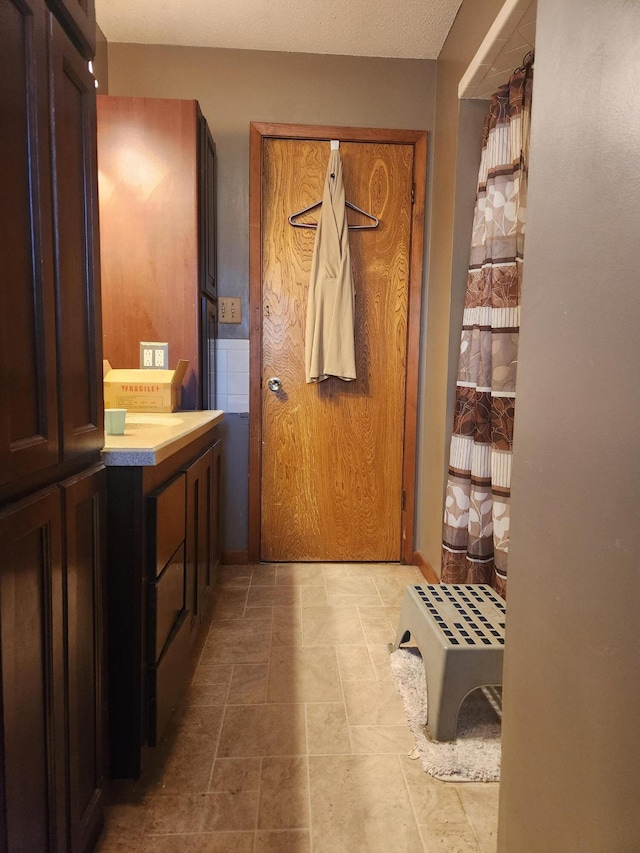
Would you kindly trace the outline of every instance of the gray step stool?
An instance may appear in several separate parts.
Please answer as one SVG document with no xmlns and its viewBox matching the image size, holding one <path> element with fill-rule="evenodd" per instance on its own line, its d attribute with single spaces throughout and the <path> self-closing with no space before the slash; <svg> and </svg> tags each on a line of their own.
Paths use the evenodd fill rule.
<svg viewBox="0 0 640 853">
<path fill-rule="evenodd" d="M 505 625 L 505 602 L 488 584 L 407 585 L 403 599 L 394 650 L 411 638 L 421 653 L 425 668 L 427 695 L 427 726 L 432 737 L 439 742 L 455 740 L 459 706 L 467 694 L 478 687 L 502 685 L 502 678 Z"/>
</svg>

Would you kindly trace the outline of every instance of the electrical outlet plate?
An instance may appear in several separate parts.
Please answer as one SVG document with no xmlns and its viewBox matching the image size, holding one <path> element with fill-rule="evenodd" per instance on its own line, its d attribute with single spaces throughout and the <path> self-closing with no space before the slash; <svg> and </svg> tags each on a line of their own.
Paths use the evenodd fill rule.
<svg viewBox="0 0 640 853">
<path fill-rule="evenodd" d="M 156 342 L 140 341 L 140 369 L 169 369 L 168 346 L 168 342 Z"/>
<path fill-rule="evenodd" d="M 241 302 L 241 298 L 225 297 L 219 297 L 218 302 L 218 323 L 240 323 L 242 319 Z"/>
</svg>

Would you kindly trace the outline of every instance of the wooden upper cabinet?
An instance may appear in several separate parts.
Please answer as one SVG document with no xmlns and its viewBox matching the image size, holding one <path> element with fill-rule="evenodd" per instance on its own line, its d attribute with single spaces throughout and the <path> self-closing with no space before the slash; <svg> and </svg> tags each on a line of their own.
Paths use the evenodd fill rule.
<svg viewBox="0 0 640 853">
<path fill-rule="evenodd" d="M 3 284 L 0 295 L 0 337 L 4 345 L 0 368 L 0 486 L 35 477 L 48 470 L 52 480 L 57 464 L 101 449 L 103 416 L 100 339 L 95 256 L 97 193 L 95 135 L 95 86 L 86 63 L 41 0 L 8 0 L 0 5 L 0 84 L 2 115 L 11 116 L 0 135 L 0 181 L 4 199 L 0 211 L 0 260 Z"/>
<path fill-rule="evenodd" d="M 98 146 L 103 344 L 104 356 L 114 368 L 139 368 L 139 345 L 141 341 L 166 341 L 169 345 L 169 368 L 175 368 L 179 359 L 189 359 L 189 367 L 183 384 L 182 409 L 202 408 L 204 376 L 208 363 L 202 337 L 208 326 L 202 324 L 200 293 L 215 294 L 215 147 L 196 101 L 98 95 Z"/>
<path fill-rule="evenodd" d="M 199 224 L 200 234 L 199 238 L 200 246 L 200 288 L 208 297 L 215 298 L 217 294 L 216 258 L 216 154 L 215 145 L 206 122 L 198 109 L 199 131 L 199 197 L 200 217 Z"/>
<path fill-rule="evenodd" d="M 47 4 L 66 30 L 85 59 L 92 59 L 95 54 L 96 46 L 96 25 L 95 4 L 94 0 L 46 0 Z"/>
<path fill-rule="evenodd" d="M 53 135 L 55 151 L 54 192 L 55 214 L 54 254 L 57 297 L 57 321 L 59 341 L 62 442 L 62 453 L 65 460 L 99 449 L 103 443 L 103 412 L 101 334 L 97 249 L 97 174 L 95 85 L 87 65 L 57 21 L 51 18 L 51 74 L 53 97 Z"/>
<path fill-rule="evenodd" d="M 0 5 L 0 102 L 2 115 L 7 118 L 0 134 L 0 184 L 2 191 L 0 210 L 0 339 L 3 348 L 0 366 L 0 486 L 57 464 L 58 442 L 54 284 L 51 231 L 51 179 L 48 138 L 49 116 L 47 53 L 47 12 L 40 0 L 8 0 Z"/>
</svg>

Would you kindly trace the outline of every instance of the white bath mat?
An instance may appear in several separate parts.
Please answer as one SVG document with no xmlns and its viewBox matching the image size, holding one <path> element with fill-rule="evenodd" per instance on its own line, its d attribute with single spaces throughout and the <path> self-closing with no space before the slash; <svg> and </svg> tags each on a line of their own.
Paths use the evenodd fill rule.
<svg viewBox="0 0 640 853">
<path fill-rule="evenodd" d="M 424 770 L 436 778 L 446 781 L 498 781 L 500 777 L 501 740 L 501 722 L 498 709 L 491 697 L 481 690 L 473 691 L 463 702 L 458 715 L 457 739 L 449 743 L 431 741 L 425 727 L 427 716 L 427 697 L 424 666 L 418 650 L 414 648 L 401 648 L 391 653 L 390 660 L 393 679 L 403 701 L 409 726 L 416 739 L 416 748 L 410 756 L 419 760 Z"/>
</svg>

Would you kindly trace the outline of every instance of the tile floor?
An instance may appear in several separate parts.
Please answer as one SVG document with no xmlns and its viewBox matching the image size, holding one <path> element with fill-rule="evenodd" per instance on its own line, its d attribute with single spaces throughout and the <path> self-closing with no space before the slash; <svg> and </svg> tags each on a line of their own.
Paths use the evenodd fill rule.
<svg viewBox="0 0 640 853">
<path fill-rule="evenodd" d="M 390 676 L 387 644 L 393 641 L 404 585 L 424 580 L 416 568 L 383 564 L 281 564 L 221 568 L 212 618 L 190 688 L 153 763 L 140 781 L 113 784 L 99 853 L 355 853 L 494 853 L 496 846 L 498 783 L 439 783 L 406 756 L 414 744 Z"/>
</svg>

